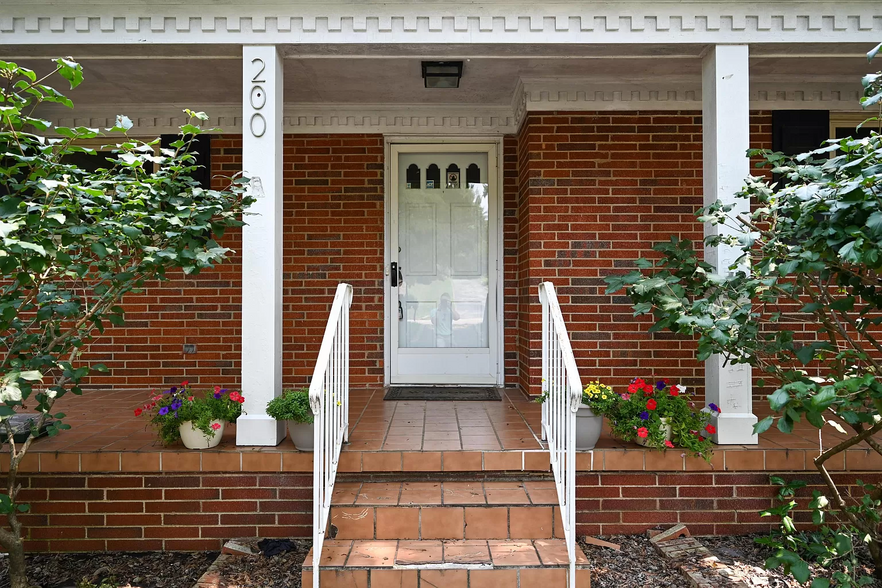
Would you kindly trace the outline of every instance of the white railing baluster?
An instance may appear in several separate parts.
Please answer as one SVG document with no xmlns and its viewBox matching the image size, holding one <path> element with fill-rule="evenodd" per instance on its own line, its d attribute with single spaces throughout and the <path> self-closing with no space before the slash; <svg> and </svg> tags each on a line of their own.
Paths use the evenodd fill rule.
<svg viewBox="0 0 882 588">
<path fill-rule="evenodd" d="M 313 587 L 318 588 L 320 584 L 320 563 L 323 544 L 328 525 L 328 520 L 342 444 L 348 439 L 349 375 L 349 311 L 352 300 L 352 285 L 341 283 L 337 288 L 309 389 L 309 400 L 314 417 L 313 528 Z"/>
<path fill-rule="evenodd" d="M 575 588 L 576 540 L 575 517 L 575 436 L 576 414 L 582 398 L 582 385 L 563 318 L 553 284 L 547 281 L 539 285 L 539 295 L 542 306 L 542 392 L 547 396 L 542 406 L 542 438 L 547 441 L 551 466 L 554 474 L 569 562 L 568 587 Z"/>
</svg>

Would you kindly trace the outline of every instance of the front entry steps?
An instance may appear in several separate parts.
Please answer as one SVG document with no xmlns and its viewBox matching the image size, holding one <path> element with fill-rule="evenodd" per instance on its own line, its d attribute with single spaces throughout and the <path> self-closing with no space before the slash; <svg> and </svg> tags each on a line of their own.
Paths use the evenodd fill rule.
<svg viewBox="0 0 882 588">
<path fill-rule="evenodd" d="M 342 540 L 326 541 L 323 548 L 320 573 L 321 587 L 326 588 L 383 588 L 387 587 L 416 588 L 563 588 L 567 586 L 567 555 L 565 541 L 557 539 L 543 540 L 474 540 L 452 541 L 418 540 Z M 584 554 L 577 546 L 576 588 L 590 588 L 590 574 Z M 302 586 L 311 586 L 313 581 L 312 554 L 311 550 L 303 565 Z"/>
<path fill-rule="evenodd" d="M 321 587 L 372 588 L 483 588 L 488 587 L 539 588 L 565 588 L 567 584 L 568 559 L 553 480 L 530 476 L 512 480 L 473 479 L 469 481 L 435 480 L 404 481 L 337 481 L 332 501 L 328 539 L 324 544 L 320 569 Z M 585 556 L 577 545 L 577 588 L 586 588 L 591 584 Z M 303 586 L 311 586 L 313 572 L 311 551 L 303 566 Z"/>
<path fill-rule="evenodd" d="M 514 481 L 351 483 L 337 483 L 329 519 L 335 528 L 332 532 L 337 539 L 422 539 L 445 540 L 492 539 L 501 540 L 564 538 L 553 480 Z"/>
</svg>

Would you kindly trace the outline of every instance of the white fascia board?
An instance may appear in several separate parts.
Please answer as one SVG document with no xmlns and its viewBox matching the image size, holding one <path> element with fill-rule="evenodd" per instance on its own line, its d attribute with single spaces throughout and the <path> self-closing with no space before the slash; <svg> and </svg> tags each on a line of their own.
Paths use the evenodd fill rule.
<svg viewBox="0 0 882 588">
<path fill-rule="evenodd" d="M 265 2 L 254 4 L 227 2 L 196 3 L 166 2 L 160 5 L 135 0 L 46 2 L 48 1 L 6 2 L 0 18 L 0 44 L 302 44 L 306 43 L 353 44 L 566 44 L 746 43 L 877 42 L 882 30 L 882 5 L 877 1 L 819 2 L 690 2 L 518 3 L 508 1 L 470 2 L 372 2 L 324 3 Z"/>
</svg>

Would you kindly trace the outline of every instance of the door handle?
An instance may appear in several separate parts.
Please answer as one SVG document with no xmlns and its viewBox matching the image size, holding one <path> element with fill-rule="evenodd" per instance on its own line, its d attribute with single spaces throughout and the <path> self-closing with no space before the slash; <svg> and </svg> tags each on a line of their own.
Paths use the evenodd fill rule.
<svg viewBox="0 0 882 588">
<path fill-rule="evenodd" d="M 398 302 L 398 316 L 399 320 L 403 320 L 404 316 L 402 304 L 400 300 Z"/>
<path fill-rule="evenodd" d="M 391 262 L 390 268 L 391 270 L 391 279 L 390 277 L 392 287 L 398 287 L 400 279 L 400 273 L 398 269 L 398 262 Z"/>
</svg>

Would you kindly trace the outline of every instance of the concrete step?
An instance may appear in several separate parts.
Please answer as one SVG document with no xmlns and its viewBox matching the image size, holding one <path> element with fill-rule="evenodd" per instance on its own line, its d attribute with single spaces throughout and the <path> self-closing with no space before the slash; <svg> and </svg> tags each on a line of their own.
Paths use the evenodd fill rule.
<svg viewBox="0 0 882 588">
<path fill-rule="evenodd" d="M 332 501 L 330 521 L 336 528 L 336 539 L 376 539 L 381 540 L 404 539 L 444 540 L 481 539 L 547 539 L 563 537 L 563 530 L 553 481 L 477 481 L 473 482 L 447 482 L 337 483 Z"/>
<path fill-rule="evenodd" d="M 322 588 L 407 586 L 413 588 L 490 588 L 505 587 L 536 588 L 566 587 L 568 558 L 564 540 L 546 540 L 503 541 L 365 540 L 337 540 L 324 542 L 320 566 Z M 577 546 L 577 575 L 576 588 L 590 588 L 590 572 L 587 568 L 587 559 Z M 312 550 L 303 564 L 302 583 L 304 587 L 311 586 L 313 577 Z"/>
</svg>

